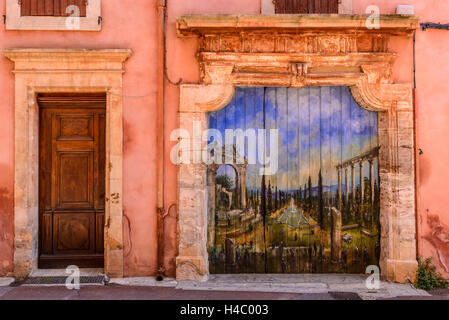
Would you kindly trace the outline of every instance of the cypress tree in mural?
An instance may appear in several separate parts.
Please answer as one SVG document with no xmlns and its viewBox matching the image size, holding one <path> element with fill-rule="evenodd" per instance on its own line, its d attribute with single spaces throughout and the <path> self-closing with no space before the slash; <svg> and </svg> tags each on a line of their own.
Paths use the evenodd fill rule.
<svg viewBox="0 0 449 320">
<path fill-rule="evenodd" d="M 318 199 L 319 223 L 321 230 L 324 230 L 325 227 L 324 222 L 324 210 L 323 197 L 323 193 L 322 174 L 320 169 L 318 179 Z"/>
<path fill-rule="evenodd" d="M 255 202 L 256 202 L 256 206 L 259 210 L 260 209 L 259 206 L 260 202 L 259 201 L 259 190 L 257 190 Z"/>
<path fill-rule="evenodd" d="M 265 229 L 265 219 L 267 210 L 266 201 L 266 196 L 267 190 L 266 192 L 265 176 L 262 176 L 261 193 L 261 211 L 263 219 L 264 227 L 264 231 Z"/>
<path fill-rule="evenodd" d="M 264 249 L 265 255 L 264 253 L 265 261 L 265 272 L 267 272 L 267 264 L 266 243 L 266 215 L 267 211 L 266 204 L 266 192 L 265 175 L 262 176 L 261 195 L 261 204 L 262 202 L 261 208 L 263 220 L 263 237 L 264 245 L 265 251 Z"/>
<path fill-rule="evenodd" d="M 304 187 L 304 196 L 303 201 L 304 209 L 307 210 L 308 210 L 307 193 L 307 184 L 305 184 Z"/>
<path fill-rule="evenodd" d="M 267 198 L 268 196 L 268 212 L 272 212 L 273 208 L 272 203 L 272 194 L 271 181 L 269 181 L 268 193 Z"/>
<path fill-rule="evenodd" d="M 276 185 L 275 190 L 275 210 L 278 210 L 279 209 L 278 196 L 278 189 Z"/>
<path fill-rule="evenodd" d="M 308 208 L 309 212 L 312 212 L 313 204 L 312 195 L 313 197 L 312 189 L 312 185 L 311 178 L 309 175 L 308 184 Z"/>
</svg>

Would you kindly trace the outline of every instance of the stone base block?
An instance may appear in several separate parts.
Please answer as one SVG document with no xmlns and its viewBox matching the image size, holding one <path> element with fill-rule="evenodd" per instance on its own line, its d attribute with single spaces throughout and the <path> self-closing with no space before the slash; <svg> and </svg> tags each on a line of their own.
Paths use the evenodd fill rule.
<svg viewBox="0 0 449 320">
<path fill-rule="evenodd" d="M 205 261 L 208 261 L 202 257 L 185 257 L 179 256 L 176 260 L 176 281 L 203 281 L 207 280 L 207 267 Z"/>
<path fill-rule="evenodd" d="M 388 281 L 392 282 L 401 283 L 405 283 L 409 282 L 413 283 L 416 281 L 417 275 L 418 264 L 416 260 L 386 260 L 386 269 L 384 275 Z"/>
</svg>

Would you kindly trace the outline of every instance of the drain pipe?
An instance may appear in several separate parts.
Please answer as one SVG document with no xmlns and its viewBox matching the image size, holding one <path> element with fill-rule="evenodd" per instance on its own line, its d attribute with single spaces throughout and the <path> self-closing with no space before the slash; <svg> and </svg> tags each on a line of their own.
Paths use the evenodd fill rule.
<svg viewBox="0 0 449 320">
<path fill-rule="evenodd" d="M 164 30 L 165 20 L 166 0 L 158 0 L 157 9 L 157 113 L 156 140 L 157 148 L 157 206 L 156 210 L 157 220 L 157 279 L 155 280 L 162 281 L 165 275 L 165 271 L 163 259 L 164 257 L 163 241 L 164 237 L 163 231 L 164 197 L 164 149 L 165 145 L 164 136 L 164 93 L 165 95 L 164 84 L 165 56 L 165 41 Z"/>
<path fill-rule="evenodd" d="M 415 150 L 414 154 L 415 166 L 415 207 L 416 243 L 416 254 L 418 258 L 420 255 L 420 236 L 421 238 L 420 229 L 419 202 L 419 194 L 418 190 L 419 184 L 419 172 L 418 167 L 419 159 L 417 149 L 418 148 L 417 141 L 417 132 L 418 128 L 417 123 L 417 104 L 416 99 L 417 93 L 416 70 L 416 31 L 414 31 L 413 36 L 413 103 L 413 112 L 414 140 Z"/>
<path fill-rule="evenodd" d="M 425 22 L 427 23 L 422 23 L 420 24 L 422 31 L 426 31 L 428 29 L 434 29 L 445 30 L 449 30 L 449 24 L 434 23 L 430 22 Z"/>
</svg>

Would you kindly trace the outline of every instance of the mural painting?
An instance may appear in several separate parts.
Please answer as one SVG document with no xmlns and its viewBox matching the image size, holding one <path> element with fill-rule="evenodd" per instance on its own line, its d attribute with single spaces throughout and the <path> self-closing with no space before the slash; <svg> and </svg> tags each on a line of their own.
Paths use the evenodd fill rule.
<svg viewBox="0 0 449 320">
<path fill-rule="evenodd" d="M 244 132 L 254 132 L 258 135 L 257 140 L 246 137 L 243 149 L 234 138 L 231 149 L 227 140 L 222 150 L 233 150 L 233 156 L 222 162 L 210 164 L 208 168 L 209 207 L 208 222 L 208 239 L 209 269 L 212 274 L 229 273 L 364 273 L 367 265 L 378 265 L 380 250 L 379 195 L 377 113 L 365 110 L 356 103 L 347 87 L 313 87 L 300 89 L 288 88 L 237 88 L 235 96 L 226 108 L 209 114 L 209 128 L 223 136 L 231 129 L 240 129 Z M 278 131 L 277 152 L 268 142 L 273 134 L 273 129 Z M 275 171 L 267 170 L 266 155 L 278 162 Z M 254 147 L 258 156 L 256 163 L 249 150 Z M 211 137 L 209 145 L 219 143 Z"/>
</svg>

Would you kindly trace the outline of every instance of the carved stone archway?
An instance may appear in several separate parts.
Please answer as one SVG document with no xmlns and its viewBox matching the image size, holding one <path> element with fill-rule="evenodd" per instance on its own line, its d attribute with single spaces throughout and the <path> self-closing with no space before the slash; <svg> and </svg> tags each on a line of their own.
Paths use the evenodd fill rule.
<svg viewBox="0 0 449 320">
<path fill-rule="evenodd" d="M 311 15 L 278 15 L 274 16 L 184 16 L 178 19 L 178 32 L 180 36 L 199 36 L 199 59 L 201 74 L 201 84 L 181 86 L 179 115 L 181 127 L 191 133 L 195 122 L 200 121 L 203 130 L 208 128 L 207 118 L 208 112 L 220 110 L 230 102 L 237 86 L 301 87 L 308 86 L 348 86 L 359 106 L 379 113 L 379 166 L 381 185 L 381 271 L 386 280 L 400 282 L 413 281 L 416 275 L 415 204 L 413 99 L 411 83 L 399 84 L 393 83 L 392 70 L 396 55 L 388 51 L 390 36 L 410 36 L 417 27 L 419 19 L 413 16 L 381 16 L 379 29 L 366 29 L 366 16 Z M 207 170 L 204 164 L 182 164 L 179 168 L 179 255 L 177 259 L 177 280 L 205 280 L 208 274 L 208 262 L 206 246 L 207 230 Z"/>
</svg>

